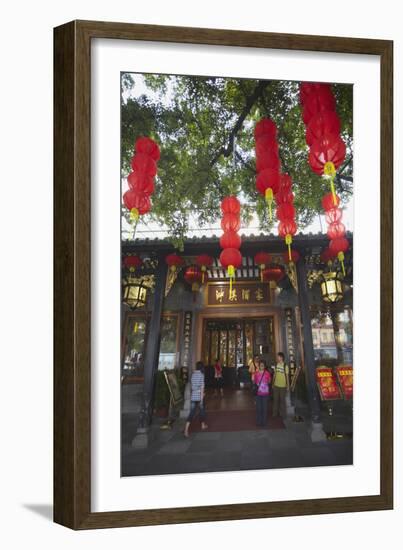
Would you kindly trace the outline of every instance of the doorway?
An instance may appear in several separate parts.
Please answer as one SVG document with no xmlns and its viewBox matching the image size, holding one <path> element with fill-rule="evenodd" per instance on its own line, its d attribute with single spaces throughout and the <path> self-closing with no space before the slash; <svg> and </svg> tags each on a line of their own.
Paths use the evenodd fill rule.
<svg viewBox="0 0 403 550">
<path fill-rule="evenodd" d="M 203 361 L 206 366 L 213 366 L 216 359 L 219 359 L 223 367 L 238 368 L 247 365 L 254 355 L 259 355 L 265 360 L 267 365 L 273 364 L 275 359 L 275 342 L 274 319 L 273 315 L 267 317 L 232 319 L 204 319 L 203 324 L 202 355 Z"/>
</svg>

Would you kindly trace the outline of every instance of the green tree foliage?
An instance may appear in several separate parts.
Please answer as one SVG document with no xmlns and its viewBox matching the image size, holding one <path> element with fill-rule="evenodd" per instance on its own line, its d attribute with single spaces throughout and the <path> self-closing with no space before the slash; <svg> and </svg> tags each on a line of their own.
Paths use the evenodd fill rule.
<svg viewBox="0 0 403 550">
<path fill-rule="evenodd" d="M 186 76 L 152 75 L 143 76 L 124 74 L 122 80 L 121 132 L 122 178 L 128 175 L 135 140 L 142 135 L 152 136 L 162 146 L 151 218 L 168 226 L 171 240 L 179 246 L 186 233 L 190 213 L 197 216 L 199 227 L 207 226 L 216 221 L 220 214 L 219 206 L 221 198 L 229 193 L 237 193 L 242 198 L 244 222 L 249 220 L 252 212 L 257 212 L 262 230 L 271 230 L 264 201 L 255 188 L 255 164 L 253 130 L 255 123 L 264 116 L 270 116 L 277 124 L 282 169 L 293 177 L 297 215 L 300 228 L 306 227 L 320 210 L 320 202 L 325 190 L 323 179 L 313 173 L 307 161 L 308 149 L 305 142 L 305 128 L 302 120 L 298 94 L 298 82 Z M 342 135 L 347 145 L 346 161 L 339 171 L 336 183 L 337 191 L 345 202 L 352 191 L 352 85 L 333 84 L 333 88 L 337 101 L 337 110 L 342 122 Z"/>
</svg>

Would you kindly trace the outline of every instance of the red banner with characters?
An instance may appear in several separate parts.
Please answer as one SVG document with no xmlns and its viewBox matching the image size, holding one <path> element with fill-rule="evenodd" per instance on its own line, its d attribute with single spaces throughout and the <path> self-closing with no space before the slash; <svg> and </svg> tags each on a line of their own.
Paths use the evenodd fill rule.
<svg viewBox="0 0 403 550">
<path fill-rule="evenodd" d="M 336 369 L 337 376 L 343 395 L 346 400 L 353 398 L 353 369 L 351 365 L 339 365 Z"/>
<path fill-rule="evenodd" d="M 316 370 L 316 380 L 322 401 L 341 399 L 341 395 L 339 387 L 337 383 L 336 376 L 331 368 L 327 367 L 318 367 Z"/>
</svg>

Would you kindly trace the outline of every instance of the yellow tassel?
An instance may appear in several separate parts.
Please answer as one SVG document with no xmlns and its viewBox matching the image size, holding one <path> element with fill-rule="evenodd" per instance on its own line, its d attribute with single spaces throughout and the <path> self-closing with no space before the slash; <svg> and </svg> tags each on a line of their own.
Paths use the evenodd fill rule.
<svg viewBox="0 0 403 550">
<path fill-rule="evenodd" d="M 263 271 L 265 267 L 265 264 L 260 264 L 260 274 L 261 282 L 263 282 Z"/>
<path fill-rule="evenodd" d="M 265 198 L 267 205 L 268 203 L 269 211 L 269 218 L 271 222 L 272 220 L 272 210 L 273 196 L 273 192 L 272 188 L 268 187 L 265 192 Z"/>
<path fill-rule="evenodd" d="M 344 254 L 341 250 L 338 254 L 338 259 L 341 264 L 342 268 L 343 276 L 345 276 L 344 256 Z"/>
<path fill-rule="evenodd" d="M 292 240 L 292 236 L 291 234 L 287 234 L 285 237 L 285 242 L 288 248 L 289 259 L 290 261 L 292 260 L 291 249 Z"/>
<path fill-rule="evenodd" d="M 331 187 L 331 190 L 333 199 L 333 203 L 336 207 L 337 205 L 337 201 L 335 189 L 334 183 L 334 179 L 331 179 L 330 183 Z"/>
<path fill-rule="evenodd" d="M 233 265 L 229 265 L 227 269 L 228 276 L 230 277 L 230 298 L 232 295 L 232 284 L 233 278 L 235 281 L 235 269 Z"/>
<path fill-rule="evenodd" d="M 333 200 L 333 204 L 337 207 L 337 200 L 335 190 L 334 181 L 336 174 L 336 169 L 333 163 L 334 162 L 326 162 L 323 171 L 324 175 L 330 177 L 330 183 Z"/>
<path fill-rule="evenodd" d="M 137 222 L 139 218 L 139 212 L 137 208 L 132 208 L 130 211 L 130 220 L 133 224 L 133 222 Z"/>
</svg>

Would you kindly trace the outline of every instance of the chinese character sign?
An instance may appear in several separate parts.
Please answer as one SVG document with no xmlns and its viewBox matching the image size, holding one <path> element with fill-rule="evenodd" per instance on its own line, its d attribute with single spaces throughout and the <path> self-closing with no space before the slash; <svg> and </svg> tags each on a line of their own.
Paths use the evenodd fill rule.
<svg viewBox="0 0 403 550">
<path fill-rule="evenodd" d="M 316 370 L 316 380 L 322 401 L 330 400 L 341 399 L 340 389 L 339 388 L 336 377 L 334 373 L 331 368 L 325 367 L 318 367 Z"/>
<path fill-rule="evenodd" d="M 207 287 L 207 306 L 231 306 L 266 305 L 271 303 L 271 293 L 269 285 L 266 283 L 257 283 L 254 281 L 250 282 L 233 283 L 231 289 L 229 283 L 209 283 Z"/>
<path fill-rule="evenodd" d="M 182 364 L 185 368 L 189 366 L 190 358 L 191 330 L 192 326 L 192 312 L 187 310 L 184 314 L 183 342 L 183 351 Z"/>
<path fill-rule="evenodd" d="M 336 371 L 340 386 L 342 390 L 343 395 L 345 400 L 352 399 L 353 395 L 353 370 L 351 365 L 341 365 L 336 368 Z"/>
</svg>

